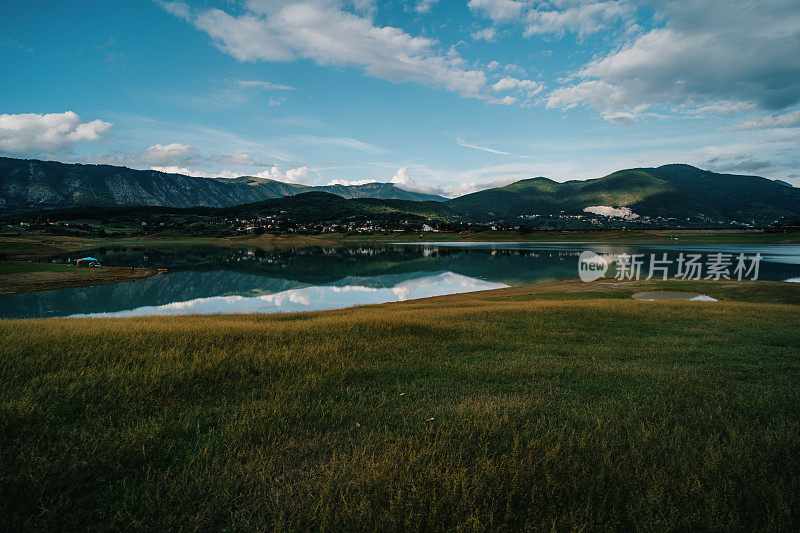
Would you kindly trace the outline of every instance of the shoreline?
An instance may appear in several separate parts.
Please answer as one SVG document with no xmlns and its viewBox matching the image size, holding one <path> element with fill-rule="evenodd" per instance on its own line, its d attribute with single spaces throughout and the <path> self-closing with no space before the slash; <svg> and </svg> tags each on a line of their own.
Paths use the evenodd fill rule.
<svg viewBox="0 0 800 533">
<path fill-rule="evenodd" d="M 58 265 L 43 263 L 0 262 L 0 296 L 93 286 L 97 285 L 133 281 L 157 275 L 161 272 L 154 268 L 134 268 L 132 272 L 130 267 L 98 267 L 82 268 L 69 265 Z"/>
<path fill-rule="evenodd" d="M 753 244 L 800 244 L 800 232 L 765 232 L 726 230 L 712 232 L 708 230 L 682 234 L 674 241 L 674 232 L 654 230 L 638 231 L 615 231 L 540 231 L 528 234 L 506 231 L 486 231 L 467 234 L 457 233 L 433 232 L 422 234 L 351 235 L 346 234 L 310 235 L 270 235 L 217 238 L 184 236 L 139 238 L 93 238 L 58 236 L 42 234 L 20 235 L 0 235 L 0 296 L 5 295 L 73 288 L 137 280 L 157 275 L 159 270 L 152 268 L 136 268 L 132 273 L 129 267 L 104 267 L 85 269 L 64 265 L 29 262 L 60 254 L 80 253 L 103 246 L 126 246 L 147 248 L 193 246 L 215 246 L 233 248 L 255 248 L 269 251 L 318 246 L 335 247 L 392 244 L 480 243 L 499 242 L 545 243 L 550 242 L 572 243 L 645 244 L 695 244 L 730 243 Z"/>
<path fill-rule="evenodd" d="M 30 260 L 70 252 L 77 252 L 103 246 L 123 246 L 146 247 L 196 245 L 207 245 L 274 249 L 297 248 L 311 246 L 340 246 L 391 243 L 432 243 L 445 241 L 456 242 L 576 242 L 656 244 L 667 243 L 725 243 L 800 244 L 800 231 L 775 232 L 771 231 L 731 229 L 725 230 L 679 230 L 628 230 L 566 231 L 546 230 L 523 233 L 512 231 L 486 231 L 470 233 L 435 232 L 418 233 L 356 234 L 329 234 L 301 235 L 293 234 L 221 237 L 191 236 L 182 235 L 164 236 L 111 238 L 63 236 L 43 233 L 0 235 L 0 261 Z"/>
</svg>

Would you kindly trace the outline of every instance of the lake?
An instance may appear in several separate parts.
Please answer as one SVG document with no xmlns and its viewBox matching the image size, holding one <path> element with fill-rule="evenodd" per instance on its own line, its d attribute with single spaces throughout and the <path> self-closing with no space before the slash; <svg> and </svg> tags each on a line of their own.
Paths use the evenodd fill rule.
<svg viewBox="0 0 800 533">
<path fill-rule="evenodd" d="M 330 248 L 316 247 L 269 251 L 259 249 L 185 245 L 165 247 L 106 247 L 49 258 L 56 262 L 70 262 L 87 255 L 98 258 L 105 265 L 167 268 L 168 272 L 154 277 L 128 282 L 0 297 L 0 318 L 86 316 L 126 317 L 131 316 L 236 313 L 266 313 L 312 311 L 408 300 L 433 296 L 494 289 L 510 286 L 578 278 L 578 255 L 585 250 L 613 256 L 642 254 L 644 258 L 642 277 L 646 276 L 651 254 L 674 261 L 681 254 L 700 254 L 705 261 L 713 254 L 760 256 L 758 279 L 777 281 L 800 281 L 800 245 L 688 244 L 518 243 L 442 243 L 387 244 Z"/>
</svg>

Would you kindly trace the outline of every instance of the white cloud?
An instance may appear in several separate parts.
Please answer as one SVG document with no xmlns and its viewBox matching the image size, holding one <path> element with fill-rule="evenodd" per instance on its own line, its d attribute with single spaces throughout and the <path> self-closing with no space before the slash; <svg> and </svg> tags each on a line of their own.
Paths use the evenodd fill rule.
<svg viewBox="0 0 800 533">
<path fill-rule="evenodd" d="M 428 184 L 419 182 L 410 176 L 406 167 L 401 167 L 395 174 L 389 182 L 393 184 L 399 188 L 411 192 L 416 192 L 426 194 L 433 194 L 444 195 L 442 188 Z"/>
<path fill-rule="evenodd" d="M 181 174 L 200 177 L 217 177 L 232 178 L 248 174 L 246 167 L 263 167 L 268 165 L 247 153 L 219 154 L 207 154 L 192 145 L 177 143 L 155 144 L 142 151 L 112 151 L 104 155 L 97 155 L 81 158 L 84 162 L 117 165 L 135 168 L 147 168 L 164 172 Z M 238 170 L 232 170 L 224 167 L 231 167 Z M 221 165 L 224 170 L 217 170 Z"/>
<path fill-rule="evenodd" d="M 149 168 L 155 171 L 167 173 L 172 174 L 179 174 L 192 176 L 203 177 L 208 177 L 204 175 L 199 176 L 191 170 L 185 167 L 173 166 L 153 166 Z"/>
<path fill-rule="evenodd" d="M 292 91 L 296 88 L 286 85 L 278 84 L 270 82 L 257 80 L 234 80 L 235 83 L 241 87 L 249 87 L 258 88 L 266 90 L 275 90 Z"/>
<path fill-rule="evenodd" d="M 552 35 L 562 36 L 566 33 L 576 33 L 579 38 L 608 29 L 618 22 L 631 20 L 635 10 L 629 5 L 628 0 L 555 0 L 534 3 L 511 0 L 472 0 L 467 4 L 472 12 L 490 19 L 496 23 L 512 23 L 521 24 L 524 28 L 524 36 L 529 37 L 536 35 Z"/>
<path fill-rule="evenodd" d="M 602 114 L 604 120 L 615 124 L 624 125 L 628 125 L 636 123 L 639 119 L 639 115 L 634 113 L 624 112 L 611 112 L 607 113 Z"/>
<path fill-rule="evenodd" d="M 137 167 L 195 167 L 201 158 L 199 150 L 190 145 L 177 143 L 163 144 L 155 144 L 142 151 L 136 151 L 122 152 L 113 150 L 107 154 L 88 158 L 92 162 L 105 164 L 120 165 L 136 168 Z"/>
<path fill-rule="evenodd" d="M 551 34 L 562 35 L 567 32 L 576 34 L 580 37 L 607 29 L 611 24 L 628 16 L 631 11 L 626 4 L 621 1 L 604 1 L 602 2 L 591 2 L 570 6 L 562 10 L 531 10 L 526 15 L 527 20 L 525 34 L 527 36 L 545 34 Z"/>
<path fill-rule="evenodd" d="M 398 170 L 390 182 L 399 185 L 419 185 L 408 173 L 407 168 L 403 167 Z"/>
<path fill-rule="evenodd" d="M 0 114 L 0 151 L 15 154 L 49 154 L 61 152 L 70 149 L 75 143 L 83 141 L 97 141 L 114 124 L 98 120 L 85 122 L 74 112 L 68 111 L 63 113 L 37 114 Z"/>
<path fill-rule="evenodd" d="M 800 102 L 800 13 L 795 0 L 729 0 L 711 3 L 698 0 L 672 0 L 663 4 L 662 14 L 666 20 L 665 25 L 651 30 L 618 49 L 589 63 L 576 73 L 577 82 L 555 90 L 549 96 L 547 106 L 567 108 L 584 103 L 602 112 L 624 111 L 638 113 L 652 106 L 672 105 L 687 109 L 708 107 L 724 102 L 729 106 L 756 105 L 763 109 L 784 109 Z"/>
<path fill-rule="evenodd" d="M 372 144 L 360 141 L 356 139 L 348 137 L 329 137 L 310 135 L 294 135 L 284 138 L 290 142 L 294 142 L 301 145 L 327 145 L 361 151 L 375 153 L 382 153 L 386 151 Z"/>
<path fill-rule="evenodd" d="M 768 116 L 760 117 L 747 121 L 735 125 L 735 129 L 747 130 L 762 129 L 789 128 L 800 127 L 800 109 L 783 114 L 779 114 Z"/>
<path fill-rule="evenodd" d="M 481 70 L 467 68 L 465 60 L 455 53 L 438 53 L 435 41 L 422 37 L 413 37 L 399 28 L 376 26 L 369 18 L 345 11 L 335 2 L 314 0 L 298 3 L 277 3 L 270 0 L 250 0 L 242 13 L 234 15 L 219 9 L 195 11 L 180 2 L 162 2 L 167 11 L 187 20 L 210 36 L 217 47 L 242 62 L 310 60 L 324 66 L 353 67 L 361 68 L 366 75 L 396 83 L 411 82 L 448 89 L 463 96 L 480 98 L 486 84 L 485 74 Z"/>
<path fill-rule="evenodd" d="M 697 115 L 731 115 L 753 110 L 757 109 L 757 106 L 751 102 L 728 101 L 720 101 L 711 103 L 690 109 L 690 113 Z"/>
<path fill-rule="evenodd" d="M 223 164 L 235 166 L 264 166 L 264 163 L 254 158 L 250 155 L 246 153 L 239 153 L 241 154 L 223 155 L 215 156 L 214 159 Z"/>
<path fill-rule="evenodd" d="M 207 178 L 234 178 L 241 175 L 237 174 L 227 169 L 217 173 L 210 173 L 174 165 L 169 165 L 167 166 L 151 166 L 150 169 L 156 171 L 172 174 L 179 174 L 189 176 Z"/>
<path fill-rule="evenodd" d="M 438 3 L 438 0 L 418 0 L 413 10 L 420 14 L 424 14 L 429 13 L 434 5 Z"/>
<path fill-rule="evenodd" d="M 305 183 L 308 177 L 308 170 L 307 166 L 302 166 L 297 168 L 284 170 L 279 169 L 277 166 L 273 166 L 262 172 L 255 174 L 255 177 L 266 178 L 289 183 Z"/>
<path fill-rule="evenodd" d="M 501 155 L 506 155 L 511 156 L 511 153 L 497 150 L 468 143 L 460 138 L 456 138 L 456 143 L 460 146 L 490 153 Z"/>
<path fill-rule="evenodd" d="M 487 27 L 471 33 L 472 38 L 476 40 L 484 40 L 490 42 L 496 41 L 496 31 L 494 27 Z"/>
<path fill-rule="evenodd" d="M 445 197 L 451 198 L 488 188 L 505 185 L 517 180 L 505 178 L 481 184 L 474 181 L 464 182 L 446 185 L 434 185 L 420 182 L 410 176 L 407 167 L 401 167 L 390 181 L 398 187 L 406 191 L 437 195 Z"/>
<path fill-rule="evenodd" d="M 348 186 L 355 186 L 368 184 L 372 183 L 376 183 L 376 180 L 371 179 L 357 180 L 351 180 L 333 179 L 326 184 L 329 186 L 337 185 Z"/>
<path fill-rule="evenodd" d="M 525 5 L 521 2 L 513 0 L 470 0 L 467 5 L 471 11 L 479 13 L 497 22 L 505 22 L 514 20 L 519 18 Z"/>
<path fill-rule="evenodd" d="M 525 69 L 522 67 L 518 65 L 514 64 L 509 64 L 504 67 L 504 71 L 507 73 L 521 75 L 525 75 L 526 73 Z"/>
<path fill-rule="evenodd" d="M 158 144 L 151 146 L 138 156 L 139 161 L 144 164 L 161 166 L 168 165 L 177 165 L 193 161 L 197 159 L 199 155 L 199 151 L 192 146 L 178 143 L 172 143 L 167 145 Z"/>
<path fill-rule="evenodd" d="M 490 103 L 500 105 L 513 105 L 518 100 L 514 97 L 510 96 L 506 96 L 501 98 L 492 98 L 487 101 Z"/>
<path fill-rule="evenodd" d="M 492 89 L 497 92 L 513 91 L 519 89 L 524 91 L 531 95 L 535 94 L 541 91 L 542 87 L 541 84 L 533 80 L 519 79 L 512 77 L 505 77 L 492 85 Z"/>
</svg>

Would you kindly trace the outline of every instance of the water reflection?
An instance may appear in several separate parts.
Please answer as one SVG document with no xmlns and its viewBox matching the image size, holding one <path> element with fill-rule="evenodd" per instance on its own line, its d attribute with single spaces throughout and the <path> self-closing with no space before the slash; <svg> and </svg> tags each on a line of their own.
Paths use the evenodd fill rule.
<svg viewBox="0 0 800 533">
<path fill-rule="evenodd" d="M 533 283 L 577 278 L 577 256 L 586 248 L 604 254 L 667 253 L 692 252 L 761 253 L 763 257 L 759 279 L 780 281 L 800 279 L 800 245 L 686 245 L 680 244 L 654 245 L 594 243 L 426 243 L 426 244 L 358 246 L 338 248 L 316 247 L 274 251 L 214 246 L 108 247 L 85 251 L 80 256 L 92 255 L 108 266 L 148 266 L 168 269 L 169 273 L 137 281 L 0 297 L 0 317 L 10 318 L 80 316 L 128 316 L 154 314 L 256 313 L 318 310 L 394 301 Z M 49 259 L 60 263 L 78 257 L 75 253 Z"/>
<path fill-rule="evenodd" d="M 121 317 L 163 315 L 294 312 L 338 309 L 360 305 L 377 304 L 506 287 L 503 283 L 493 283 L 463 276 L 450 272 L 445 272 L 437 275 L 408 280 L 389 287 L 379 288 L 361 285 L 312 286 L 259 296 L 246 296 L 236 295 L 209 297 L 171 303 L 159 306 L 146 306 L 119 312 L 85 314 L 72 315 L 78 317 Z"/>
</svg>

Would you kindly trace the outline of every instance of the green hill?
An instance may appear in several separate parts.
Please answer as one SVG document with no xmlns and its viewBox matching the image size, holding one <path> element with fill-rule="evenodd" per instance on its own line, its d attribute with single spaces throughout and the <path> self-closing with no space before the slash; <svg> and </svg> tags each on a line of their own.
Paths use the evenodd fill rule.
<svg viewBox="0 0 800 533">
<path fill-rule="evenodd" d="M 261 225 L 271 224 L 276 229 L 285 229 L 302 225 L 324 225 L 371 222 L 380 226 L 405 227 L 405 220 L 417 228 L 429 221 L 448 223 L 461 221 L 460 215 L 441 202 L 431 201 L 386 200 L 367 198 L 347 199 L 325 192 L 309 192 L 225 208 L 207 207 L 180 208 L 157 206 L 81 207 L 8 215 L 4 218 L 36 224 L 59 222 L 59 226 L 41 226 L 56 231 L 80 232 L 88 227 L 96 228 L 100 227 L 112 232 L 124 234 L 135 232 L 161 233 L 166 232 L 200 235 L 228 235 L 237 228 L 260 219 L 267 219 Z"/>
<path fill-rule="evenodd" d="M 519 181 L 504 187 L 489 189 L 450 200 L 446 204 L 472 221 L 488 222 L 493 220 L 508 221 L 527 215 L 579 214 L 588 206 L 628 207 L 635 213 L 643 216 L 669 218 L 704 217 L 715 220 L 771 222 L 780 217 L 800 217 L 800 189 L 788 187 L 762 177 L 719 174 L 686 165 L 667 165 L 656 168 L 641 168 L 618 171 L 598 179 L 581 181 L 576 180 L 560 183 L 541 177 Z"/>
<path fill-rule="evenodd" d="M 461 217 L 443 202 L 430 201 L 388 200 L 369 198 L 346 199 L 328 192 L 308 192 L 292 196 L 221 209 L 215 212 L 220 215 L 245 217 L 285 215 L 297 223 L 312 223 L 333 222 L 350 219 L 367 218 L 384 221 L 433 219 L 444 221 L 455 221 Z"/>
</svg>

